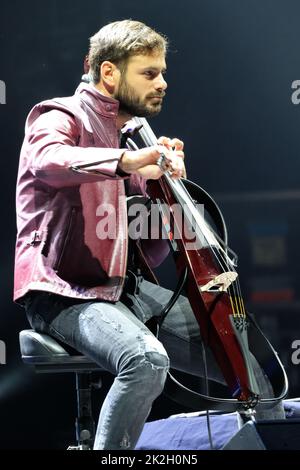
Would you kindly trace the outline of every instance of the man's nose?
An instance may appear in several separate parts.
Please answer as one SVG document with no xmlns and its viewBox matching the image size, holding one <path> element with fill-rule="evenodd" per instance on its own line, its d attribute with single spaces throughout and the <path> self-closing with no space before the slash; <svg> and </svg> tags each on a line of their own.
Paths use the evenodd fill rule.
<svg viewBox="0 0 300 470">
<path fill-rule="evenodd" d="M 165 80 L 163 75 L 161 73 L 157 78 L 156 85 L 155 83 L 155 88 L 158 90 L 162 90 L 162 91 L 166 90 L 167 86 L 168 86 L 166 80 Z"/>
</svg>

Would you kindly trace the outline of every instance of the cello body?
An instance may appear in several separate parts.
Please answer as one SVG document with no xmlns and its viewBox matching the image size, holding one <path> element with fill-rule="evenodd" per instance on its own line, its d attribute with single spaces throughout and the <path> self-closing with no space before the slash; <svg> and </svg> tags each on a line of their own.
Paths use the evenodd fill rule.
<svg viewBox="0 0 300 470">
<path fill-rule="evenodd" d="M 184 289 L 200 329 L 201 336 L 205 345 L 211 349 L 214 355 L 230 391 L 231 399 L 220 399 L 206 396 L 210 409 L 218 408 L 219 402 L 223 409 L 253 408 L 260 402 L 265 402 L 266 406 L 280 400 L 286 395 L 288 387 L 287 378 L 283 367 L 276 353 L 245 309 L 235 263 L 228 255 L 227 242 L 222 240 L 226 226 L 220 238 L 206 221 L 201 206 L 203 191 L 194 184 L 187 181 L 174 180 L 166 170 L 160 179 L 148 181 L 147 191 L 152 201 L 160 206 L 162 220 L 174 249 L 174 257 L 179 279 L 185 274 Z M 272 371 L 276 378 L 273 384 L 274 396 L 262 398 L 253 367 L 252 355 L 249 345 L 249 335 L 260 349 L 255 351 L 269 377 Z M 157 140 L 146 120 L 142 118 L 134 118 L 143 142 L 147 145 L 155 145 Z M 159 164 L 164 170 L 164 157 L 162 153 Z M 250 335 L 250 327 L 255 333 Z"/>
</svg>

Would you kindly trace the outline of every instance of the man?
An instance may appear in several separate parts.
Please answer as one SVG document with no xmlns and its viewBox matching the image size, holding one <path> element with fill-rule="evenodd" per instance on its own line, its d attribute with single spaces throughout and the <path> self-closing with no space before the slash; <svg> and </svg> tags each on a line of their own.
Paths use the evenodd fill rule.
<svg viewBox="0 0 300 470">
<path fill-rule="evenodd" d="M 136 268 L 139 262 L 128 248 L 125 194 L 146 194 L 146 180 L 159 178 L 162 173 L 157 161 L 162 151 L 166 156 L 168 168 L 175 179 L 185 175 L 183 144 L 179 139 L 160 138 L 156 146 L 130 151 L 119 147 L 120 131 L 125 123 L 133 116 L 153 116 L 160 112 L 167 85 L 164 78 L 167 40 L 141 22 L 126 20 L 107 25 L 91 38 L 89 58 L 91 84 L 82 83 L 72 97 L 46 101 L 34 107 L 27 119 L 25 138 L 21 154 L 17 190 L 18 237 L 16 247 L 15 300 L 24 305 L 32 327 L 65 342 L 94 360 L 117 376 L 102 406 L 94 445 L 94 449 L 134 449 L 154 399 L 163 391 L 170 358 L 174 367 L 202 375 L 199 329 L 187 300 L 181 297 L 164 322 L 159 341 L 144 324 L 151 318 L 159 313 L 172 294 L 145 279 Z M 157 265 L 166 254 L 159 241 L 149 240 L 141 254 L 144 264 Z M 104 207 L 116 207 L 115 237 L 103 237 L 99 230 Z M 222 381 L 218 368 L 212 360 L 209 376 Z"/>
</svg>

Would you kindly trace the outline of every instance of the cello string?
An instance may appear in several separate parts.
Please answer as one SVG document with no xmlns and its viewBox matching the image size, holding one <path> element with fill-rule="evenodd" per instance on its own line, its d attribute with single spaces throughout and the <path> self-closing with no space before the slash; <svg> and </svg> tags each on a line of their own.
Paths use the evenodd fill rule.
<svg viewBox="0 0 300 470">
<path fill-rule="evenodd" d="M 135 117 L 133 120 L 139 128 L 139 133 L 141 137 L 145 144 L 149 146 L 153 145 L 157 145 L 157 138 L 149 124 L 145 118 L 141 118 Z M 188 207 L 190 204 L 190 211 L 193 212 L 191 209 L 191 203 L 194 206 L 193 202 L 190 197 L 184 186 L 181 182 L 172 180 L 167 171 L 165 175 L 169 184 L 173 189 L 175 195 L 179 196 L 188 201 L 185 201 Z M 206 241 L 208 245 L 212 244 L 207 240 L 207 235 L 203 234 Z M 194 218 L 196 221 L 197 217 L 194 212 Z M 176 185 L 180 187 L 180 190 L 176 189 Z M 180 192 L 184 194 L 180 195 Z M 211 231 L 208 232 L 211 234 Z"/>
<path fill-rule="evenodd" d="M 223 272 L 230 271 L 235 271 L 232 261 L 227 255 L 223 248 L 221 246 L 208 241 L 206 235 L 202 229 L 202 232 L 207 241 L 208 245 L 213 253 L 221 268 Z M 231 285 L 231 291 L 233 291 L 233 300 L 235 307 L 233 309 L 233 313 L 239 316 L 244 316 L 244 310 L 239 282 L 235 280 Z M 204 222 L 208 230 L 210 230 L 205 221 Z M 228 296 L 231 296 L 230 292 Z"/>
<path fill-rule="evenodd" d="M 195 213 L 196 209 L 195 205 L 183 184 L 180 180 L 173 180 L 166 171 L 165 176 L 169 184 L 173 189 L 175 196 L 180 196 L 185 202 L 187 206 L 194 217 L 195 222 L 198 218 L 198 224 L 202 228 L 201 233 L 210 249 L 211 249 L 223 272 L 226 272 L 225 267 L 230 271 L 235 270 L 232 261 L 213 233 L 204 220 L 198 211 Z M 142 140 L 144 140 L 145 144 L 149 146 L 157 144 L 157 139 L 146 119 L 142 118 L 134 118 L 138 125 L 143 125 L 139 130 Z M 234 281 L 228 288 L 233 291 L 233 297 L 237 313 L 240 309 L 238 304 L 241 303 L 242 296 L 241 298 L 239 283 L 237 283 L 238 287 L 236 291 L 236 282 Z M 208 234 L 212 238 L 212 242 L 208 240 Z M 230 301 L 233 301 L 229 292 Z M 232 305 L 233 314 L 235 310 Z M 202 222 L 199 224 L 199 220 Z M 243 312 L 243 306 L 241 310 Z"/>
<path fill-rule="evenodd" d="M 180 180 L 174 181 L 170 176 L 169 172 L 165 172 L 165 176 L 170 186 L 173 187 L 173 191 L 175 196 L 177 195 L 177 200 L 181 195 L 181 197 L 189 208 L 196 221 L 198 217 L 198 224 L 201 226 L 199 223 L 199 214 L 198 210 L 195 215 L 196 208 L 189 194 L 184 186 Z M 141 118 L 135 117 L 133 120 L 139 128 L 139 133 L 141 137 L 145 144 L 149 146 L 153 145 L 157 145 L 157 138 L 149 124 L 145 118 Z M 203 230 L 203 222 L 201 232 L 209 246 L 213 245 L 217 245 L 220 251 L 224 251 L 223 252 L 224 259 L 228 257 L 227 253 L 221 247 L 214 236 L 209 227 L 204 226 L 207 230 Z M 213 252 L 217 260 L 220 256 L 219 252 Z M 208 235 L 213 238 L 213 243 L 208 240 Z M 220 265 L 223 270 L 222 264 L 220 261 Z"/>
<path fill-rule="evenodd" d="M 223 272 L 230 271 L 235 271 L 232 261 L 227 255 L 223 248 L 221 246 L 208 241 L 206 235 L 202 230 L 203 235 L 206 240 L 209 247 L 213 253 L 221 268 Z M 241 317 L 244 313 L 244 309 L 243 306 L 241 293 L 239 285 L 239 282 L 234 281 L 231 285 L 231 291 L 233 291 L 233 300 L 235 308 L 232 306 L 233 313 Z M 206 225 L 207 229 L 210 230 L 205 221 L 203 221 Z M 232 297 L 230 293 L 229 292 L 229 296 Z M 229 261 L 230 263 L 231 266 L 229 266 Z"/>
<path fill-rule="evenodd" d="M 216 259 L 220 262 L 220 266 L 224 271 L 224 265 L 223 267 L 222 260 L 227 267 L 227 262 L 232 263 L 231 259 L 229 258 L 227 254 L 222 247 L 218 242 L 213 233 L 201 214 L 199 212 L 186 189 L 180 180 L 172 180 L 169 175 L 165 175 L 167 180 L 171 187 L 173 186 L 173 190 L 177 199 L 181 197 L 184 203 L 189 209 L 193 217 L 195 222 L 198 223 L 199 228 L 193 231 L 197 234 L 199 231 L 204 238 L 207 244 L 212 250 Z M 181 204 L 183 207 L 183 212 L 185 208 L 183 204 Z M 183 191 L 183 195 L 179 193 Z M 180 189 L 176 188 L 177 185 Z M 234 269 L 232 264 L 232 269 Z"/>
</svg>

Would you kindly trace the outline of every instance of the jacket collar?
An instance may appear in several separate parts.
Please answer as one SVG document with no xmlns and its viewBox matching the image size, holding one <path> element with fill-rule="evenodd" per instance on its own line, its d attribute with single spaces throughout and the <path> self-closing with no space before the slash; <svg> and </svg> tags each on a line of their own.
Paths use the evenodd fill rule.
<svg viewBox="0 0 300 470">
<path fill-rule="evenodd" d="M 117 117 L 119 106 L 119 102 L 113 98 L 106 96 L 101 93 L 93 86 L 89 84 L 82 82 L 78 87 L 75 93 L 80 95 L 80 98 L 97 113 L 107 117 Z"/>
</svg>

